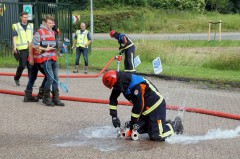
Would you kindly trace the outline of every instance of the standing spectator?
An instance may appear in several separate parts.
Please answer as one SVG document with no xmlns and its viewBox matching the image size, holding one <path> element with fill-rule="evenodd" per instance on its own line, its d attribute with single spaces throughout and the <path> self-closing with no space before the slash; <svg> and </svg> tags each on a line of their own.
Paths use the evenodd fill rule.
<svg viewBox="0 0 240 159">
<path fill-rule="evenodd" d="M 55 38 L 58 37 L 56 36 L 61 34 L 60 29 L 56 26 L 55 21 L 54 21 L 52 25 L 52 30 L 53 30 L 55 34 Z"/>
<path fill-rule="evenodd" d="M 33 46 L 32 41 L 29 45 L 29 59 L 28 57 L 29 65 L 29 78 L 25 92 L 24 101 L 25 102 L 37 102 L 40 100 L 38 99 L 43 99 L 43 90 L 46 80 L 47 80 L 46 75 L 44 71 L 43 67 L 41 67 L 42 61 L 43 63 L 41 53 L 42 52 L 39 48 L 40 42 L 36 48 L 31 47 Z M 44 76 L 44 78 L 38 92 L 37 98 L 32 96 L 33 86 L 35 82 L 36 78 L 37 80 L 38 71 L 40 71 Z M 45 22 L 43 19 L 41 26 L 40 24 L 40 28 L 42 28 L 45 26 Z"/>
<path fill-rule="evenodd" d="M 81 53 L 83 53 L 85 63 L 84 72 L 86 75 L 88 72 L 88 47 L 90 44 L 92 40 L 91 41 L 90 33 L 89 31 L 85 29 L 85 23 L 82 22 L 80 26 L 81 30 L 77 30 L 75 35 L 73 44 L 72 48 L 73 50 L 76 46 L 76 56 L 75 67 L 75 71 L 72 72 L 74 73 L 78 73 L 79 67 L 79 61 Z"/>
<path fill-rule="evenodd" d="M 33 40 L 33 47 L 36 48 L 40 49 L 42 51 L 41 54 L 42 66 L 46 75 L 47 79 L 44 85 L 43 92 L 43 103 L 48 106 L 53 106 L 55 105 L 60 106 L 64 106 L 64 102 L 63 104 L 59 99 L 58 78 L 58 70 L 57 57 L 56 52 L 57 42 L 55 38 L 55 34 L 53 30 L 52 29 L 53 18 L 50 16 L 46 16 L 44 20 L 45 22 L 45 26 L 41 27 L 35 34 Z M 50 99 L 51 85 L 52 87 L 52 100 Z M 37 45 L 41 44 L 40 45 L 40 46 Z"/>
<path fill-rule="evenodd" d="M 133 43 L 128 36 L 124 35 L 126 34 L 119 33 L 114 30 L 113 29 L 110 33 L 110 37 L 115 39 L 118 40 L 120 53 L 119 54 L 125 53 L 124 66 L 124 71 L 127 72 L 133 73 L 136 72 L 134 64 L 135 48 L 135 47 Z"/>
<path fill-rule="evenodd" d="M 16 74 L 14 77 L 15 84 L 18 86 L 20 86 L 20 84 L 19 80 L 21 77 L 22 73 L 26 66 L 28 67 L 28 57 L 29 53 L 28 48 L 29 44 L 32 40 L 33 36 L 33 25 L 32 23 L 28 23 L 28 15 L 26 12 L 22 12 L 20 15 L 21 22 L 16 23 L 12 25 L 13 33 L 13 53 L 18 56 L 19 64 L 19 65 L 17 68 Z"/>
</svg>

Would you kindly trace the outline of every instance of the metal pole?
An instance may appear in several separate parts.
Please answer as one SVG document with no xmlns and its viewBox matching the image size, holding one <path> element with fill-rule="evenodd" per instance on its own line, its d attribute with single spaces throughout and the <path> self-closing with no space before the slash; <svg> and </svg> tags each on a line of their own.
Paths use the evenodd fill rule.
<svg viewBox="0 0 240 159">
<path fill-rule="evenodd" d="M 209 22 L 208 37 L 208 41 L 210 41 L 211 28 L 211 22 Z"/>
<path fill-rule="evenodd" d="M 93 40 L 93 2 L 94 1 L 90 0 L 90 11 L 91 9 L 90 13 L 91 11 L 90 16 L 90 22 L 91 34 L 92 42 Z"/>
<path fill-rule="evenodd" d="M 219 22 L 219 40 L 221 43 L 221 19 Z"/>
</svg>

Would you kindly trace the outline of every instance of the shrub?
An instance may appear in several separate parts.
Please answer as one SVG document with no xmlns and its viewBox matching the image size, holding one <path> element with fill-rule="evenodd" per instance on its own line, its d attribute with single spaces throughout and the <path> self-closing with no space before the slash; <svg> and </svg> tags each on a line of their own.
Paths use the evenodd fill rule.
<svg viewBox="0 0 240 159">
<path fill-rule="evenodd" d="M 190 10 L 194 11 L 203 12 L 205 8 L 205 0 L 149 0 L 149 5 L 152 7 L 162 9 L 173 9 L 186 10 Z"/>
</svg>

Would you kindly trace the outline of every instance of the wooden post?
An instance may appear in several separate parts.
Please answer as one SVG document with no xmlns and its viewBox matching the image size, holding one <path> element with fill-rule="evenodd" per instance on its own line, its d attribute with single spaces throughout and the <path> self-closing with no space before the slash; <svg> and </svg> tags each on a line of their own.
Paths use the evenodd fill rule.
<svg viewBox="0 0 240 159">
<path fill-rule="evenodd" d="M 221 42 L 221 21 L 220 19 L 219 26 L 219 42 Z"/>
<path fill-rule="evenodd" d="M 209 22 L 208 37 L 208 41 L 210 41 L 210 37 L 211 27 L 211 22 Z"/>
</svg>

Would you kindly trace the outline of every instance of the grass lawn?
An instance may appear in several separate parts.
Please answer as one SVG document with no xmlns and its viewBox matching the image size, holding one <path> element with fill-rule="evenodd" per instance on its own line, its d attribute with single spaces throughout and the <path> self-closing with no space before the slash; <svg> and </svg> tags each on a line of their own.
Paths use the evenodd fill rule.
<svg viewBox="0 0 240 159">
<path fill-rule="evenodd" d="M 136 48 L 136 55 L 139 55 L 142 63 L 136 68 L 137 72 L 153 74 L 152 60 L 159 56 L 160 56 L 162 62 L 163 68 L 162 76 L 164 75 L 179 77 L 184 77 L 196 79 L 204 79 L 216 81 L 221 82 L 235 82 L 240 83 L 240 45 L 238 41 L 222 41 L 221 43 L 217 42 L 195 41 L 134 41 Z M 90 69 L 102 69 L 110 59 L 118 54 L 118 46 L 117 41 L 113 40 L 94 40 L 92 47 L 92 51 L 89 55 L 89 65 Z M 17 63 L 13 57 L 0 57 L 1 62 L 0 67 L 16 67 Z M 71 71 L 73 69 L 75 58 L 75 52 L 69 54 L 69 63 L 71 67 Z M 65 68 L 65 56 L 59 58 L 60 67 Z M 117 69 L 117 61 L 114 61 L 109 67 L 109 69 Z M 80 63 L 81 67 L 84 63 L 83 58 L 81 55 Z M 121 71 L 125 67 L 123 66 L 123 60 L 121 63 Z"/>
</svg>

